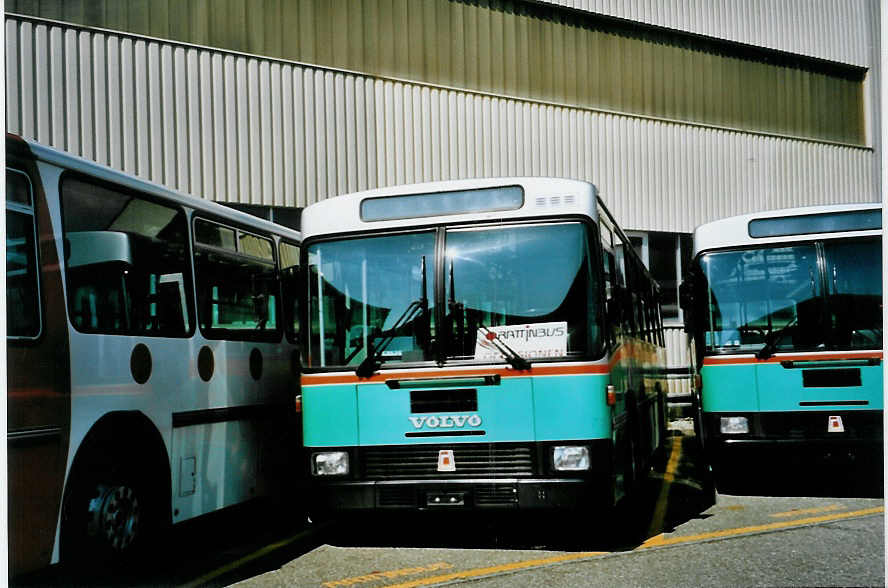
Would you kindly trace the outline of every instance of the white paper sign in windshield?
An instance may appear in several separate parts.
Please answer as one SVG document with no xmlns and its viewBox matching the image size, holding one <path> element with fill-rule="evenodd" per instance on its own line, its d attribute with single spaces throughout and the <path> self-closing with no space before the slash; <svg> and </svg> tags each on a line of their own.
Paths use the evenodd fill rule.
<svg viewBox="0 0 888 588">
<path fill-rule="evenodd" d="M 567 350 L 567 321 L 559 322 L 535 323 L 531 324 L 489 327 L 489 334 L 479 329 L 476 336 L 475 360 L 484 360 L 501 361 L 504 357 L 497 349 L 492 339 L 493 335 L 501 342 L 526 359 L 534 359 L 558 357 L 565 357 Z"/>
</svg>

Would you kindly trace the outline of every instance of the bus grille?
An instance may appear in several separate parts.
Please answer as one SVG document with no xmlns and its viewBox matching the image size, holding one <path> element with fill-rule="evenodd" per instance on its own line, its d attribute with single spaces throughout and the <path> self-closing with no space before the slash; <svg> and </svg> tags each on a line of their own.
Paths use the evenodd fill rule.
<svg viewBox="0 0 888 588">
<path fill-rule="evenodd" d="M 487 444 L 468 444 L 443 447 L 438 445 L 393 447 L 377 447 L 365 448 L 362 453 L 363 459 L 364 478 L 370 480 L 429 479 L 480 478 L 503 478 L 530 477 L 534 471 L 534 452 L 530 446 L 507 446 Z M 438 472 L 437 466 L 440 449 L 453 449 L 456 468 L 454 472 Z"/>
</svg>

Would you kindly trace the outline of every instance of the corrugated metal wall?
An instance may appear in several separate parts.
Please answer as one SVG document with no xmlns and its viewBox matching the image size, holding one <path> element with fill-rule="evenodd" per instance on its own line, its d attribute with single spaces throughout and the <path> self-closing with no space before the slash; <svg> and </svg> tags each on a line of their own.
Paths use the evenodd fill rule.
<svg viewBox="0 0 888 588">
<path fill-rule="evenodd" d="M 567 7 L 588 12 L 593 12 L 723 39 L 865 67 L 873 65 L 875 57 L 873 50 L 878 32 L 879 0 L 584 0 L 537 0 L 543 3 Z"/>
<path fill-rule="evenodd" d="M 189 193 L 221 201 L 296 206 L 354 190 L 419 181 L 499 175 L 565 176 L 596 182 L 619 222 L 627 229 L 689 231 L 697 224 L 727 215 L 782 206 L 878 200 L 875 178 L 877 160 L 869 149 L 687 125 L 402 82 L 140 38 L 8 17 L 6 21 L 7 130 Z"/>
<path fill-rule="evenodd" d="M 357 0 L 333 2 L 326 0 L 230 0 L 177 2 L 138 0 L 9 0 L 6 9 L 66 21 L 369 74 L 575 106 L 856 144 L 867 144 L 864 113 L 864 69 L 835 64 L 827 66 L 817 61 L 714 41 L 552 6 L 521 1 L 391 0 Z M 736 15 L 746 23 L 756 22 L 768 11 L 751 2 Z M 845 13 L 833 2 L 833 14 Z M 738 19 L 730 17 L 725 24 L 734 26 Z"/>
<path fill-rule="evenodd" d="M 688 351 L 688 339 L 684 332 L 683 327 L 667 326 L 664 330 L 667 354 L 667 360 L 666 367 L 674 369 L 681 368 L 687 368 L 690 363 L 690 359 Z M 691 389 L 691 382 L 690 377 L 680 377 L 676 376 L 669 379 L 669 395 L 685 395 L 690 393 Z"/>
</svg>

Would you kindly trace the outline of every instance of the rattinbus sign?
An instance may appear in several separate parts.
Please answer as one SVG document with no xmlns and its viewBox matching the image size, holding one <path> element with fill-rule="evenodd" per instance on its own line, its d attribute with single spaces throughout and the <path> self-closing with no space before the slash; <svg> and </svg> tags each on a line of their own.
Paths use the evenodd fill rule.
<svg viewBox="0 0 888 588">
<path fill-rule="evenodd" d="M 551 322 L 489 327 L 486 332 L 479 328 L 476 339 L 475 360 L 500 360 L 503 356 L 493 343 L 493 339 L 497 339 L 526 359 L 536 358 L 565 357 L 567 350 L 567 321 Z"/>
</svg>

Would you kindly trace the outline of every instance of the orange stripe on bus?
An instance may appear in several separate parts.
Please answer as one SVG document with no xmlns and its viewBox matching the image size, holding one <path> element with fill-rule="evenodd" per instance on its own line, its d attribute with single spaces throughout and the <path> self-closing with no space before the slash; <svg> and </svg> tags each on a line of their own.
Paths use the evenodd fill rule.
<svg viewBox="0 0 888 588">
<path fill-rule="evenodd" d="M 767 364 L 780 363 L 784 361 L 821 361 L 867 359 L 883 359 L 883 352 L 863 352 L 861 353 L 829 353 L 797 355 L 799 354 L 774 356 L 765 360 L 761 360 L 754 357 L 736 357 L 724 358 L 708 357 L 704 359 L 703 366 L 724 365 L 755 364 Z"/>
<path fill-rule="evenodd" d="M 597 375 L 608 374 L 611 369 L 611 365 L 601 364 L 593 365 L 547 366 L 536 366 L 527 371 L 519 371 L 509 368 L 480 368 L 468 370 L 400 371 L 388 371 L 374 375 L 369 378 L 359 378 L 353 374 L 302 374 L 302 386 L 315 385 L 375 383 L 383 383 L 388 380 L 395 379 L 405 379 L 459 377 L 467 378 L 490 375 L 499 375 L 503 377 L 548 376 L 573 375 Z"/>
</svg>

